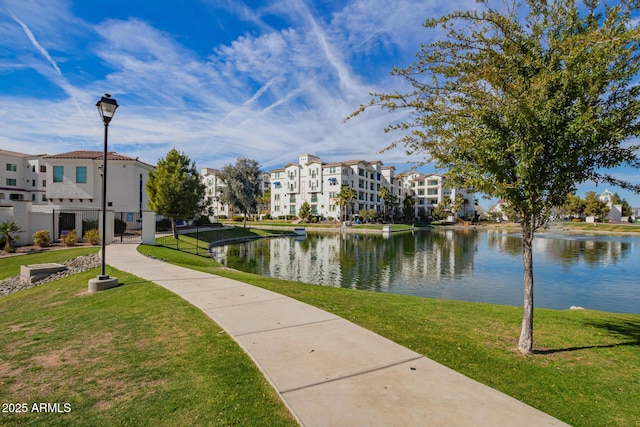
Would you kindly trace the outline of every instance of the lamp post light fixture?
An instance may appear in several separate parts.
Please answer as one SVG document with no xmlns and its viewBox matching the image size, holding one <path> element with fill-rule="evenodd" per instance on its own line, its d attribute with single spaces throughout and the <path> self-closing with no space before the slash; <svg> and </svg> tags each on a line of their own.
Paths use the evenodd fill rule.
<svg viewBox="0 0 640 427">
<path fill-rule="evenodd" d="M 103 163 L 101 168 L 102 182 L 102 225 L 101 248 L 101 273 L 97 279 L 91 279 L 89 282 L 89 292 L 95 292 L 111 288 L 117 286 L 117 278 L 111 278 L 105 273 L 106 260 L 105 243 L 106 231 L 107 169 L 107 158 L 108 154 L 107 150 L 108 140 L 108 127 L 118 107 L 116 100 L 112 98 L 110 94 L 105 94 L 96 104 L 101 118 L 104 124 L 104 140 Z"/>
</svg>

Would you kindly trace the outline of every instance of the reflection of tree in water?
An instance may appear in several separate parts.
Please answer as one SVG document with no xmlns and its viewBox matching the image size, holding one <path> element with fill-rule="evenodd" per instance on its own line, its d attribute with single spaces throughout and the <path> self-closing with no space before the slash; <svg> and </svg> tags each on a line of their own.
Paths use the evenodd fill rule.
<svg viewBox="0 0 640 427">
<path fill-rule="evenodd" d="M 268 264 L 270 257 L 270 248 L 267 239 L 260 239 L 260 240 L 235 244 L 228 246 L 226 250 L 226 255 L 227 265 L 232 268 L 251 272 L 257 271 L 261 265 Z"/>
<path fill-rule="evenodd" d="M 510 234 L 506 232 L 487 232 L 487 244 L 489 248 L 496 249 L 498 252 L 505 253 L 509 255 L 521 257 L 522 255 L 522 237 Z"/>
<path fill-rule="evenodd" d="M 539 235 L 534 240 L 534 252 L 544 252 L 549 259 L 558 263 L 565 269 L 577 264 L 584 263 L 591 266 L 614 264 L 625 257 L 631 248 L 631 243 L 623 241 L 602 239 L 596 237 L 578 236 L 549 236 Z M 522 237 L 504 233 L 492 232 L 487 234 L 487 241 L 488 247 L 513 256 L 521 256 L 522 246 Z"/>
<path fill-rule="evenodd" d="M 574 238 L 544 238 L 544 249 L 549 258 L 560 261 L 561 265 L 566 268 L 583 262 L 590 266 L 615 264 L 620 260 L 626 257 L 632 245 L 628 242 L 611 240 L 599 240 L 581 237 Z"/>
</svg>

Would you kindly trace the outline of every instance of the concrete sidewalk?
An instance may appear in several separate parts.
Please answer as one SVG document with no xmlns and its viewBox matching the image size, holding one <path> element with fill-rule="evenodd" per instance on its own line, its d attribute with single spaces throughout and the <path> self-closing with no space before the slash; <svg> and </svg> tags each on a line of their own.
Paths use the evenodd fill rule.
<svg viewBox="0 0 640 427">
<path fill-rule="evenodd" d="M 335 315 L 282 295 L 237 281 L 175 266 L 145 257 L 137 252 L 136 245 L 128 244 L 107 245 L 107 264 L 153 282 L 172 291 L 199 308 L 221 326 L 250 356 L 301 424 L 305 426 L 497 426 L 560 426 L 566 424 L 517 400 L 462 375 L 421 355 Z"/>
</svg>

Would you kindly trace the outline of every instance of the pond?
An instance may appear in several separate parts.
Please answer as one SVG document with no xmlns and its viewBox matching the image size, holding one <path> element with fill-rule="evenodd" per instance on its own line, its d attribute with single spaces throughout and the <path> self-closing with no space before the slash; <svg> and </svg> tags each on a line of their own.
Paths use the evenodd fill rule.
<svg viewBox="0 0 640 427">
<path fill-rule="evenodd" d="M 232 268 L 253 273 L 314 284 L 428 297 L 521 306 L 523 297 L 521 242 L 520 234 L 501 231 L 480 231 L 472 229 L 433 229 L 394 233 L 389 237 L 371 234 L 308 234 L 306 238 L 283 238 L 263 239 L 215 248 L 217 260 Z M 640 313 L 640 237 L 538 233 L 534 241 L 534 301 L 536 307 L 567 309 L 573 306 L 611 312 Z"/>
</svg>

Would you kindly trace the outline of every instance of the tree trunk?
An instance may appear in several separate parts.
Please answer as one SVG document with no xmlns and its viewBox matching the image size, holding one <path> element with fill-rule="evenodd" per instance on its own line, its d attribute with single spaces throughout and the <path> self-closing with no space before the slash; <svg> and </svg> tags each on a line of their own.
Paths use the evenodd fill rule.
<svg viewBox="0 0 640 427">
<path fill-rule="evenodd" d="M 527 224 L 525 219 L 522 224 L 523 242 L 523 268 L 524 292 L 522 327 L 518 345 L 518 349 L 523 355 L 527 355 L 532 352 L 533 344 L 533 319 L 534 309 L 533 286 L 534 285 L 533 274 L 532 243 L 534 236 L 534 229 L 532 224 Z"/>
<path fill-rule="evenodd" d="M 172 217 L 171 220 L 171 224 L 173 236 L 173 238 L 177 240 L 178 238 L 177 227 L 177 223 L 176 225 L 177 219 L 174 217 Z"/>
</svg>

